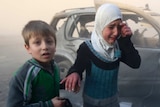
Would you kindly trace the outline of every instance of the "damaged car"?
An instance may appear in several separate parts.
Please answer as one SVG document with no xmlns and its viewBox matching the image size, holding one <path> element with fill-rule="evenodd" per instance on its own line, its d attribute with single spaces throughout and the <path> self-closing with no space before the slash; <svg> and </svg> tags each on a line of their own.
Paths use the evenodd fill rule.
<svg viewBox="0 0 160 107">
<path fill-rule="evenodd" d="M 135 47 L 139 52 L 142 61 L 139 69 L 133 69 L 122 63 L 120 63 L 119 80 L 118 85 L 119 83 L 119 88 L 120 102 L 126 102 L 130 104 L 130 107 L 160 107 L 160 101 L 159 103 L 160 95 L 160 39 L 160 25 L 158 21 L 160 21 L 160 14 L 154 12 L 149 9 L 145 8 L 139 8 L 130 6 L 129 8 L 124 6 L 120 7 L 123 15 L 123 20 L 131 27 L 133 34 L 131 39 Z M 90 39 L 91 34 L 94 26 L 94 21 L 95 17 L 96 9 L 95 7 L 82 7 L 84 8 L 79 8 L 67 9 L 63 11 L 56 13 L 51 22 L 51 26 L 53 27 L 56 32 L 57 40 L 57 48 L 55 56 L 55 60 L 58 64 L 60 68 L 61 78 L 64 78 L 66 75 L 68 70 L 74 62 L 76 57 L 76 52 L 80 44 L 85 40 Z"/>
</svg>

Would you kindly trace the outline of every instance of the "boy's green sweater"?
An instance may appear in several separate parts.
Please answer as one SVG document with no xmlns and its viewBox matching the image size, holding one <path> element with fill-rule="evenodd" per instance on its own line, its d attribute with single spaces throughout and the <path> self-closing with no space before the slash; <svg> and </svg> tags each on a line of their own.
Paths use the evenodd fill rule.
<svg viewBox="0 0 160 107">
<path fill-rule="evenodd" d="M 59 96 L 59 84 L 60 80 L 59 71 L 54 61 L 51 62 L 53 71 L 52 73 L 48 71 L 40 65 L 33 59 L 29 60 L 17 71 L 17 72 L 10 82 L 10 88 L 8 96 L 7 105 L 7 107 L 53 107 L 52 101 L 50 100 L 56 96 Z"/>
</svg>

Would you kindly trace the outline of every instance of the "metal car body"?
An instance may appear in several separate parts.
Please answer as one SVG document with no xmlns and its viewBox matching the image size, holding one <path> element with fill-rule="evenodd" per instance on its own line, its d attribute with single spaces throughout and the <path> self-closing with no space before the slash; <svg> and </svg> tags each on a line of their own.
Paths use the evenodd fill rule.
<svg viewBox="0 0 160 107">
<path fill-rule="evenodd" d="M 155 18 L 160 18 L 160 14 L 156 13 L 152 14 L 152 11 L 131 6 L 128 7 L 124 5 L 119 5 L 123 15 L 123 19 L 131 28 L 133 32 L 132 39 L 131 37 L 133 43 L 135 47 L 139 52 L 142 61 L 139 69 L 133 69 L 122 63 L 120 63 L 120 68 L 119 75 L 118 79 L 119 89 L 120 102 L 126 102 L 131 105 L 127 107 L 160 107 L 160 101 L 159 103 L 160 95 L 160 24 Z M 76 52 L 80 44 L 85 40 L 90 38 L 94 24 L 94 19 L 96 11 L 96 7 L 85 7 L 82 8 L 67 9 L 56 14 L 51 22 L 51 26 L 56 30 L 57 40 L 57 48 L 55 56 L 55 61 L 59 64 L 61 72 L 61 77 L 64 78 L 68 70 L 74 62 L 76 57 Z M 84 33 L 81 37 L 81 30 L 82 26 L 86 27 L 88 33 L 85 37 Z M 99 5 L 103 3 L 102 1 Z"/>
</svg>

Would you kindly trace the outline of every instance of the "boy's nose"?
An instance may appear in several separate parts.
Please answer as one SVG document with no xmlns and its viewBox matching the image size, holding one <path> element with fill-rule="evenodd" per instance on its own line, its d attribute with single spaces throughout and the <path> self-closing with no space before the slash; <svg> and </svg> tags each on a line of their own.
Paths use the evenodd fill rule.
<svg viewBox="0 0 160 107">
<path fill-rule="evenodd" d="M 42 45 L 42 49 L 48 49 L 48 47 L 47 43 L 43 42 Z"/>
</svg>

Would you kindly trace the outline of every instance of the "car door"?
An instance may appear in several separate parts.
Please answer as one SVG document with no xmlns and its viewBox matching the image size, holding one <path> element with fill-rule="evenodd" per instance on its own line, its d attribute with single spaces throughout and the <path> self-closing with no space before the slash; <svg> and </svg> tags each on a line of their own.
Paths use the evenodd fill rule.
<svg viewBox="0 0 160 107">
<path fill-rule="evenodd" d="M 130 14 L 126 14 L 124 17 L 126 23 L 131 27 L 133 34 L 131 39 L 134 45 L 138 51 L 141 57 L 141 65 L 139 69 L 133 69 L 122 63 L 120 64 L 119 81 L 119 90 L 121 101 L 126 101 L 131 103 L 136 107 L 143 107 L 141 106 L 150 107 L 157 107 L 160 105 L 158 99 L 160 99 L 160 90 L 159 92 L 160 84 L 160 38 L 159 27 L 154 26 L 152 22 L 154 21 L 152 20 L 146 20 L 145 17 L 139 14 L 138 16 L 135 12 L 130 12 Z"/>
</svg>

